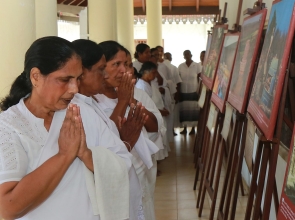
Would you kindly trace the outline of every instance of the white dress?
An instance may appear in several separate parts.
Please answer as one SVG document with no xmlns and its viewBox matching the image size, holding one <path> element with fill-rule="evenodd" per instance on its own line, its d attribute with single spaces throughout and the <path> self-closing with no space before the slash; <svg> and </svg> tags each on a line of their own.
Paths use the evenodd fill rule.
<svg viewBox="0 0 295 220">
<path fill-rule="evenodd" d="M 139 83 L 136 83 L 135 87 L 144 91 L 147 93 L 154 103 L 157 109 L 164 109 L 165 105 L 163 101 L 161 93 L 159 91 L 159 87 L 158 83 L 155 78 L 151 83 L 151 85 L 146 82 L 145 83 L 142 79 Z M 161 132 L 161 137 L 158 137 L 157 140 L 156 144 L 159 144 L 163 146 L 163 148 L 159 147 L 160 149 L 158 153 L 156 155 L 156 160 L 162 160 L 168 157 L 168 151 L 170 150 L 168 138 L 166 134 L 166 129 Z M 166 117 L 163 117 L 163 123 L 165 127 L 167 126 Z M 170 96 L 170 94 L 166 94 L 166 96 Z M 162 141 L 161 142 L 161 143 L 158 142 Z M 167 93 L 169 92 L 168 90 Z"/>
<path fill-rule="evenodd" d="M 138 80 L 135 85 L 135 87 L 142 90 L 146 92 L 149 97 L 152 97 L 152 89 L 151 85 L 147 82 L 141 79 L 138 79 Z"/>
<path fill-rule="evenodd" d="M 133 67 L 135 67 L 138 72 L 139 72 L 141 68 L 143 63 L 142 63 L 137 60 L 136 59 L 133 63 Z"/>
<path fill-rule="evenodd" d="M 169 67 L 173 77 L 173 81 L 175 85 L 176 88 L 177 86 L 177 84 L 182 82 L 179 72 L 178 68 L 172 64 L 171 63 L 170 61 L 165 59 L 164 61 L 164 65 L 165 64 Z M 168 127 L 182 127 L 179 120 L 179 103 L 177 103 L 174 105 L 174 109 L 172 113 L 173 115 L 173 124 L 168 124 Z M 169 135 L 169 140 L 173 139 L 172 128 L 171 130 L 170 128 L 171 132 L 169 130 L 170 137 Z"/>
<path fill-rule="evenodd" d="M 136 168 L 131 164 L 135 158 L 128 152 L 124 143 L 120 139 L 118 131 L 114 122 L 105 114 L 103 110 L 99 109 L 96 105 L 96 101 L 93 100 L 93 98 L 84 96 L 84 95 L 77 93 L 72 101 L 72 102 L 80 106 L 80 108 L 88 110 L 82 116 L 83 124 L 93 125 L 85 127 L 86 137 L 88 133 L 88 137 L 93 137 L 99 141 L 96 145 L 103 146 L 107 146 L 118 145 L 122 148 L 120 150 L 127 153 L 130 157 L 131 161 L 129 173 L 130 191 L 130 220 L 133 219 L 144 220 L 144 215 L 142 209 L 142 196 L 143 196 L 139 180 L 136 173 Z M 107 132 L 106 134 L 101 127 L 102 125 Z"/>
<path fill-rule="evenodd" d="M 200 64 L 193 62 L 192 62 L 189 67 L 188 67 L 186 63 L 184 63 L 180 64 L 178 68 L 180 73 L 180 76 L 182 80 L 181 86 L 181 90 L 179 108 L 180 124 L 181 122 L 183 126 L 197 126 L 197 122 L 199 117 L 199 108 L 197 102 L 198 79 L 198 73 L 200 73 L 202 69 Z"/>
<path fill-rule="evenodd" d="M 27 109 L 22 98 L 18 104 L 13 106 L 6 111 L 0 114 L 0 136 L 1 140 L 0 147 L 0 158 L 1 162 L 0 173 L 0 183 L 15 181 L 19 181 L 28 174 L 33 171 L 43 163 L 43 159 L 47 157 L 49 158 L 54 155 L 44 155 L 43 151 L 48 142 L 53 140 L 47 140 L 50 132 L 61 128 L 51 126 L 49 132 L 44 128 L 44 120 L 36 117 Z M 56 219 L 60 220 L 67 219 L 78 220 L 82 219 L 91 220 L 100 220 L 98 215 L 94 216 L 87 190 L 84 172 L 83 171 L 84 164 L 77 158 L 70 166 L 61 181 L 56 188 L 46 200 L 36 208 L 28 213 L 20 219 L 33 220 L 47 220 Z M 124 150 L 122 145 L 116 144 L 109 140 L 104 146 L 121 157 L 126 163 L 127 170 L 130 170 L 132 157 L 128 152 Z M 97 128 L 102 132 L 94 137 L 98 140 L 103 139 L 100 135 L 112 137 L 112 133 L 106 127 L 102 122 Z M 58 145 L 52 146 L 53 151 L 58 152 Z M 90 134 L 86 132 L 86 137 Z"/>
<path fill-rule="evenodd" d="M 156 176 L 157 164 L 154 158 L 154 154 L 158 152 L 159 148 L 152 142 L 150 141 L 147 133 L 144 127 L 139 138 L 131 152 L 133 156 L 133 164 L 140 182 L 143 194 L 143 205 L 144 215 L 146 219 L 151 219 L 151 220 L 155 219 L 155 214 L 153 198 L 154 190 L 155 186 Z M 118 99 L 111 99 L 102 94 L 98 94 L 94 97 L 99 101 L 95 103 L 96 108 L 99 108 L 104 111 L 107 116 L 110 117 L 112 113 L 118 102 Z M 126 112 L 126 118 L 129 111 L 129 107 Z"/>
</svg>

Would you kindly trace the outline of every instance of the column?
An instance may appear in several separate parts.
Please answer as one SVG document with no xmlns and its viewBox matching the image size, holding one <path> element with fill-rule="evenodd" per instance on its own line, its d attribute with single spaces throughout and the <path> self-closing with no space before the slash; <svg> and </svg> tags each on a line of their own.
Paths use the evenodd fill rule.
<svg viewBox="0 0 295 220">
<path fill-rule="evenodd" d="M 116 22 L 116 0 L 88 0 L 88 11 L 89 33 L 89 39 L 94 41 L 98 43 L 108 40 L 117 40 L 117 35 L 116 31 L 117 27 Z"/>
<path fill-rule="evenodd" d="M 87 7 L 84 8 L 84 9 L 80 11 L 79 16 L 80 32 L 80 38 L 83 39 L 88 39 L 88 16 Z"/>
<path fill-rule="evenodd" d="M 35 39 L 35 0 L 5 0 L 1 2 L 1 7 L 2 9 L 0 15 L 0 30 L 1 28 L 0 41 L 1 46 L 0 53 L 0 73 L 1 77 L 0 84 L 0 98 L 5 97 L 8 93 L 10 89 L 12 83 L 17 76 L 21 74 L 24 68 L 24 61 L 25 53 L 29 47 Z"/>
<path fill-rule="evenodd" d="M 147 42 L 150 47 L 155 47 L 159 45 L 162 45 L 162 1 L 160 0 L 146 0 L 146 11 L 147 17 L 146 15 L 147 21 Z"/>
<path fill-rule="evenodd" d="M 35 6 L 36 34 L 36 38 L 40 38 L 46 36 L 57 36 L 57 5 L 56 1 L 50 0 L 35 0 Z"/>
<path fill-rule="evenodd" d="M 116 0 L 117 8 L 117 38 L 118 42 L 124 46 L 129 50 L 131 54 L 133 54 L 135 50 L 134 45 L 134 7 L 133 0 L 121 1 L 123 0 Z"/>
</svg>

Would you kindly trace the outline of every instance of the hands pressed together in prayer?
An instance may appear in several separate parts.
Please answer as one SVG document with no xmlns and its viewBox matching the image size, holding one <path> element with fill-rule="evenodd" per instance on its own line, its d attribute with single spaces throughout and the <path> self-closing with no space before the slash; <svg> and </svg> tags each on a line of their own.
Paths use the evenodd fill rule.
<svg viewBox="0 0 295 220">
<path fill-rule="evenodd" d="M 124 104 L 129 105 L 130 101 L 133 99 L 134 91 L 135 79 L 132 79 L 132 75 L 129 73 L 127 72 L 123 74 L 121 82 L 119 87 L 117 87 L 117 89 L 118 103 L 119 103 L 123 102 Z"/>
<path fill-rule="evenodd" d="M 73 158 L 77 157 L 81 159 L 83 162 L 83 160 L 86 155 L 90 150 L 87 148 L 85 131 L 84 130 L 83 124 L 80 113 L 80 107 L 74 104 L 70 104 L 67 109 L 66 115 L 62 126 L 60 132 L 59 141 L 58 139 L 59 147 L 59 153 L 68 157 Z"/>
<path fill-rule="evenodd" d="M 132 104 L 130 105 L 130 109 L 127 118 L 119 119 L 120 123 L 118 128 L 120 135 L 121 140 L 130 144 L 131 149 L 128 150 L 131 151 L 138 139 L 141 132 L 142 128 L 148 119 L 148 114 L 147 116 L 144 112 L 144 108 L 140 102 L 136 105 Z"/>
</svg>

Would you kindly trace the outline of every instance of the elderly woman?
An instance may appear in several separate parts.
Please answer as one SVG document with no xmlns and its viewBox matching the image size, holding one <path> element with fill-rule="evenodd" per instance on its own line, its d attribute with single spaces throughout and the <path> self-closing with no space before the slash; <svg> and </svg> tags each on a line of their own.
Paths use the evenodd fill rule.
<svg viewBox="0 0 295 220">
<path fill-rule="evenodd" d="M 82 100 L 96 112 L 98 116 L 102 118 L 107 125 L 125 144 L 127 148 L 131 151 L 139 140 L 138 141 L 142 128 L 148 117 L 141 114 L 144 109 L 139 103 L 136 107 L 133 115 L 132 116 L 133 111 L 130 111 L 127 118 L 127 121 L 123 123 L 117 121 L 119 129 L 115 124 L 104 112 L 99 105 L 94 97 L 98 93 L 103 91 L 104 87 L 104 82 L 106 61 L 101 48 L 95 42 L 88 40 L 81 39 L 73 42 L 78 54 L 81 56 L 83 68 L 83 73 L 80 80 L 79 89 L 79 93 L 75 96 Z M 140 204 L 138 204 L 137 192 L 136 188 L 140 188 L 137 176 L 133 167 L 132 166 L 133 172 L 129 171 L 130 181 L 130 219 L 144 219 L 143 215 L 141 201 L 142 194 L 140 194 Z M 129 93 L 129 88 L 131 85 L 131 76 L 125 73 L 123 81 L 127 84 L 123 87 L 120 87 L 120 91 L 124 94 Z M 135 107 L 132 103 L 131 108 Z"/>
<path fill-rule="evenodd" d="M 128 152 L 124 144 L 116 140 L 113 134 L 99 117 L 95 117 L 91 110 L 75 104 L 84 104 L 72 100 L 78 91 L 78 86 L 82 71 L 81 59 L 70 42 L 57 37 L 45 37 L 35 41 L 28 50 L 25 57 L 25 67 L 23 73 L 16 79 L 11 88 L 10 93 L 1 103 L 0 126 L 0 155 L 3 165 L 0 171 L 0 215 L 6 219 L 13 219 L 17 218 L 33 220 L 48 219 L 85 219 L 89 220 L 110 219 L 129 219 L 129 199 L 128 171 L 131 167 L 132 156 Z"/>
<path fill-rule="evenodd" d="M 105 86 L 103 94 L 98 94 L 95 96 L 98 100 L 100 105 L 110 117 L 115 119 L 119 117 L 123 117 L 129 110 L 128 104 L 135 103 L 142 100 L 135 100 L 132 93 L 133 89 L 129 90 L 130 94 L 122 94 L 120 91 L 120 87 L 125 86 L 122 77 L 126 71 L 126 49 L 121 45 L 114 41 L 106 41 L 99 44 L 102 48 L 107 62 L 106 67 Z M 155 219 L 153 200 L 153 196 L 156 177 L 156 169 L 157 165 L 153 155 L 159 150 L 154 143 L 151 142 L 148 135 L 150 132 L 158 134 L 158 129 L 159 125 L 162 126 L 159 122 L 160 118 L 159 119 L 158 114 L 154 114 L 146 109 L 145 111 L 149 118 L 142 131 L 142 134 L 145 139 L 145 145 L 140 146 L 130 153 L 140 160 L 136 161 L 137 172 L 145 195 L 143 199 L 144 214 L 146 219 Z M 125 108 L 120 108 L 119 112 L 119 106 L 125 106 Z M 152 150 L 156 146 L 157 151 Z M 144 151 L 144 154 L 140 153 Z M 152 163 L 148 162 L 152 160 Z"/>
</svg>

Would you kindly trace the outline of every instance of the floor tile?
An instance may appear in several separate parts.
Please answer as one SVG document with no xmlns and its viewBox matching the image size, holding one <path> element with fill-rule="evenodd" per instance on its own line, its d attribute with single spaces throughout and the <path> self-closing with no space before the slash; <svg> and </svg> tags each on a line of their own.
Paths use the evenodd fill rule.
<svg viewBox="0 0 295 220">
<path fill-rule="evenodd" d="M 170 144 L 171 151 L 170 152 L 169 157 L 163 160 L 158 163 L 158 168 L 161 172 L 161 175 L 157 177 L 155 192 L 155 211 L 157 220 L 205 220 L 209 219 L 210 209 L 212 202 L 207 193 L 206 193 L 201 217 L 198 217 L 199 209 L 196 208 L 197 198 L 201 176 L 201 172 L 199 175 L 199 179 L 197 183 L 197 190 L 193 191 L 193 185 L 194 183 L 196 170 L 195 169 L 193 149 L 194 140 L 194 136 L 188 136 L 178 135 L 173 139 L 176 141 Z M 247 196 L 244 197 L 240 195 L 240 189 L 237 204 L 235 220 L 243 219 L 248 200 Z M 226 163 L 223 163 L 223 167 L 221 172 L 215 208 L 214 213 L 217 215 L 224 181 L 226 172 Z M 246 188 L 244 192 L 247 192 Z"/>
</svg>

